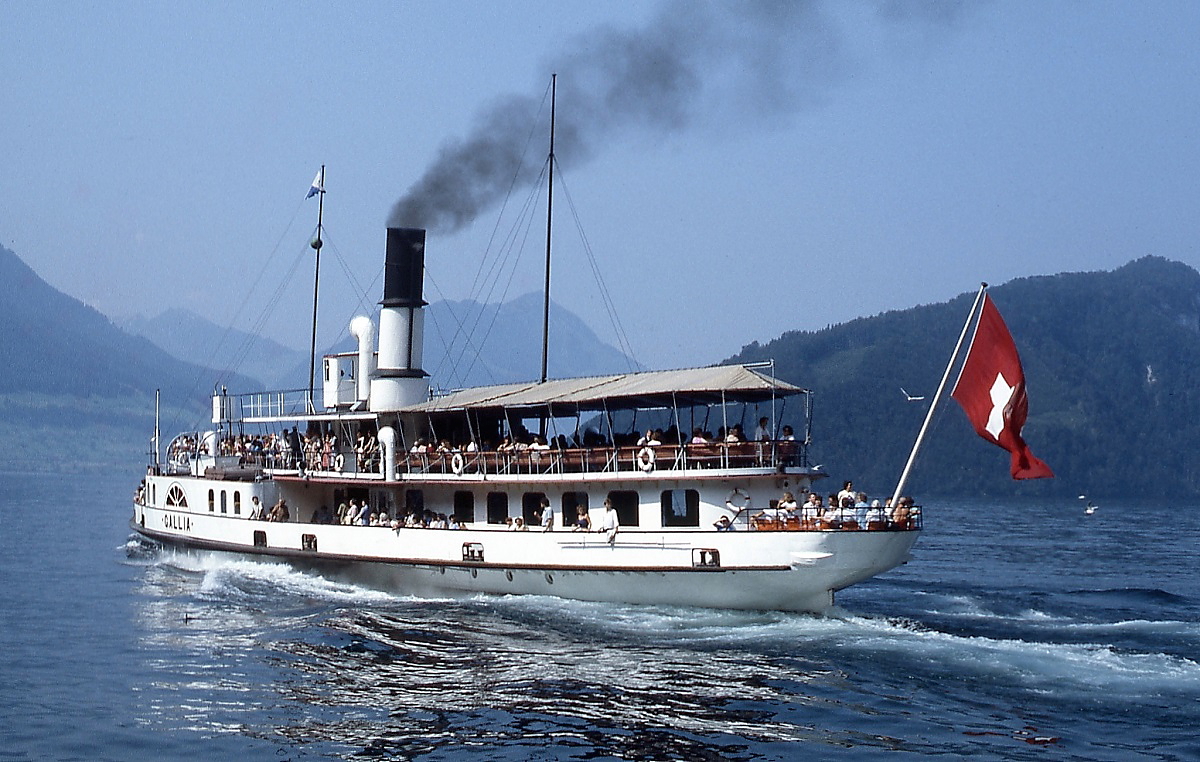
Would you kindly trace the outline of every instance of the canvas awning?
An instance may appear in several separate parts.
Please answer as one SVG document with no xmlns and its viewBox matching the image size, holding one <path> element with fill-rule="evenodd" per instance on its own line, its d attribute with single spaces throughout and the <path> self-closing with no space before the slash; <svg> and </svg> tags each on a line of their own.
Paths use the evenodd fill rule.
<svg viewBox="0 0 1200 762">
<path fill-rule="evenodd" d="M 423 403 L 405 408 L 403 412 L 432 414 L 445 412 L 525 409 L 532 410 L 562 407 L 566 410 L 609 410 L 737 403 L 760 403 L 775 398 L 805 393 L 805 389 L 774 379 L 741 365 L 711 367 L 635 373 L 478 387 L 452 392 Z"/>
</svg>

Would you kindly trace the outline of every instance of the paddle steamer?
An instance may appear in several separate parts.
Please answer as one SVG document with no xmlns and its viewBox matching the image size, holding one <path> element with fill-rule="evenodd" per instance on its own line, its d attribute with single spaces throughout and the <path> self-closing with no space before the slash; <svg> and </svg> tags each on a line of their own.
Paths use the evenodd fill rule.
<svg viewBox="0 0 1200 762">
<path fill-rule="evenodd" d="M 893 514 L 867 524 L 843 515 L 838 523 L 801 510 L 785 516 L 776 510 L 785 491 L 801 497 L 825 474 L 808 460 L 811 394 L 754 366 L 734 365 L 485 386 L 435 394 L 422 367 L 425 230 L 388 228 L 384 288 L 378 323 L 362 315 L 350 322 L 359 351 L 323 357 L 321 399 L 308 390 L 245 394 L 213 393 L 211 427 L 178 435 L 161 452 L 158 443 L 134 502 L 132 527 L 145 538 L 172 545 L 287 560 L 407 595 L 537 594 L 596 601 L 821 612 L 833 604 L 834 592 L 904 563 L 920 529 L 919 511 L 896 522 Z M 767 417 L 769 434 L 758 441 L 692 442 L 693 429 L 725 429 Z M 652 425 L 664 433 L 640 443 L 628 433 Z M 366 519 L 346 525 L 342 506 L 360 506 Z M 785 420 L 796 420 L 797 438 L 774 437 Z M 590 528 L 578 525 L 580 508 L 590 517 Z"/>
</svg>

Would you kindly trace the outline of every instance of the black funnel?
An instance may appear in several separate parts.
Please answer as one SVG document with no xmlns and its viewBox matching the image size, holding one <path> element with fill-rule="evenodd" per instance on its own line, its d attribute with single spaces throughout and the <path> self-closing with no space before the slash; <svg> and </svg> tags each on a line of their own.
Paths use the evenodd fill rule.
<svg viewBox="0 0 1200 762">
<path fill-rule="evenodd" d="M 410 228 L 387 228 L 387 235 L 384 290 L 382 307 L 422 307 L 426 304 L 423 300 L 423 269 L 426 232 L 424 229 Z"/>
</svg>

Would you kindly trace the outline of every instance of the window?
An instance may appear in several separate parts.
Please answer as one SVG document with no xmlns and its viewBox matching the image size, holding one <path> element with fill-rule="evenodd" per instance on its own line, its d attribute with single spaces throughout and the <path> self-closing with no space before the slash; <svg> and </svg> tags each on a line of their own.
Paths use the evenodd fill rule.
<svg viewBox="0 0 1200 762">
<path fill-rule="evenodd" d="M 220 494 L 220 511 L 223 515 L 227 513 L 227 501 L 228 495 L 226 491 L 222 490 Z"/>
<path fill-rule="evenodd" d="M 699 495 L 697 490 L 691 489 L 685 490 L 664 490 L 661 495 L 662 505 L 662 526 L 667 527 L 699 527 Z"/>
<path fill-rule="evenodd" d="M 210 489 L 208 492 L 208 508 L 209 512 L 215 512 L 215 495 L 214 490 Z"/>
<path fill-rule="evenodd" d="M 233 512 L 236 516 L 241 514 L 241 498 L 240 491 L 235 490 L 233 498 Z"/>
<path fill-rule="evenodd" d="M 266 532 L 263 530 L 257 530 L 253 532 L 253 543 L 255 547 L 267 547 L 267 543 Z"/>
<path fill-rule="evenodd" d="M 638 491 L 626 490 L 609 491 L 608 496 L 617 512 L 621 526 L 639 526 L 639 509 L 640 497 Z"/>
<path fill-rule="evenodd" d="M 489 492 L 487 496 L 487 522 L 490 524 L 503 524 L 509 515 L 508 497 L 507 493 L 501 492 Z"/>
<path fill-rule="evenodd" d="M 590 508 L 589 503 L 588 492 L 572 492 L 563 492 L 560 515 L 557 523 L 563 528 L 574 528 L 578 519 L 578 512 L 580 507 L 586 511 Z"/>
<path fill-rule="evenodd" d="M 425 509 L 423 490 L 415 489 L 405 490 L 405 506 L 406 510 L 414 510 L 422 513 Z"/>
<path fill-rule="evenodd" d="M 181 486 L 177 484 L 173 484 L 168 490 L 166 497 L 166 503 L 167 507 L 174 507 L 187 508 L 187 502 L 186 495 Z"/>
<path fill-rule="evenodd" d="M 470 491 L 456 491 L 454 494 L 454 503 L 453 516 L 460 522 L 474 522 L 474 494 Z"/>
<path fill-rule="evenodd" d="M 314 534 L 302 534 L 302 550 L 317 552 L 317 536 Z"/>
<path fill-rule="evenodd" d="M 532 527 L 541 525 L 540 515 L 541 509 L 541 502 L 545 498 L 545 494 L 541 492 L 525 492 L 522 497 L 522 514 L 525 524 Z"/>
</svg>

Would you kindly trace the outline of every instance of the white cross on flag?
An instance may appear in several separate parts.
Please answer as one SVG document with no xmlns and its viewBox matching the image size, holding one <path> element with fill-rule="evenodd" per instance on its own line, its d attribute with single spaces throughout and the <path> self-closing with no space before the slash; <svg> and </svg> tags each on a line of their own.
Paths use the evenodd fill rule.
<svg viewBox="0 0 1200 762">
<path fill-rule="evenodd" d="M 1055 475 L 1047 465 L 1032 454 L 1020 434 L 1029 412 L 1022 366 L 1013 339 L 998 311 L 985 293 L 976 331 L 952 395 L 959 402 L 976 431 L 981 437 L 1011 452 L 1011 474 L 1014 479 L 1046 478 Z"/>
</svg>

